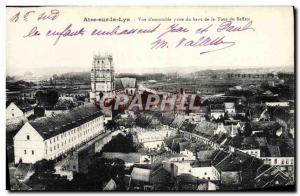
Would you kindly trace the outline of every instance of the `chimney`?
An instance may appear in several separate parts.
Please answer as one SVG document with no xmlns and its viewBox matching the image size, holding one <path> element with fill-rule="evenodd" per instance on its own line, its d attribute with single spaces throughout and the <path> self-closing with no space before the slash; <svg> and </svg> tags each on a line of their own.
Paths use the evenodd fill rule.
<svg viewBox="0 0 300 196">
<path fill-rule="evenodd" d="M 171 183 L 173 183 L 175 179 L 175 174 L 174 163 L 172 163 L 170 164 L 171 170 Z"/>
</svg>

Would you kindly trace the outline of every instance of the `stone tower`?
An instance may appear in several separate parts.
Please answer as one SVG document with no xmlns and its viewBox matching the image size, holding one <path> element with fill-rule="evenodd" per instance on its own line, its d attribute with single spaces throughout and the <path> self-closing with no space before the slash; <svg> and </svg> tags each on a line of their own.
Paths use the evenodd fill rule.
<svg viewBox="0 0 300 196">
<path fill-rule="evenodd" d="M 112 55 L 95 55 L 93 58 L 93 63 L 91 71 L 91 85 L 90 100 L 91 102 L 100 100 L 102 96 L 111 97 L 113 97 L 114 93 L 114 73 L 113 60 Z"/>
</svg>

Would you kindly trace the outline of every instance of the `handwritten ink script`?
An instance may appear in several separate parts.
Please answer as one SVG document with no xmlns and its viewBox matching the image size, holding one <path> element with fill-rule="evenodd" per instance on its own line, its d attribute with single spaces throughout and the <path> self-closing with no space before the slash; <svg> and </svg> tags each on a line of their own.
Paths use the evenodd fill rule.
<svg viewBox="0 0 300 196">
<path fill-rule="evenodd" d="M 126 24 L 116 25 L 112 28 L 107 28 L 96 26 L 92 28 L 90 27 L 74 25 L 73 23 L 66 24 L 64 28 L 49 28 L 47 31 L 43 32 L 39 29 L 39 23 L 28 30 L 22 35 L 24 39 L 37 39 L 40 37 L 54 38 L 53 46 L 58 45 L 59 41 L 64 38 L 68 38 L 79 39 L 79 37 L 89 36 L 94 37 L 114 37 L 127 36 L 139 38 L 143 36 L 150 36 L 154 37 L 153 41 L 150 44 L 150 49 L 155 50 L 161 50 L 169 48 L 200 48 L 200 54 L 205 54 L 222 50 L 235 46 L 238 42 L 231 39 L 235 34 L 247 31 L 255 31 L 254 25 L 252 20 L 237 21 L 233 19 L 228 20 L 218 17 L 217 20 L 213 19 L 204 23 L 200 20 L 197 20 L 194 24 L 194 28 L 187 27 L 177 21 L 176 22 L 172 21 L 171 26 L 169 20 L 167 25 L 161 22 L 156 24 L 151 22 L 147 27 L 139 27 L 138 23 L 134 23 L 136 27 L 130 27 Z M 39 13 L 35 10 L 31 10 L 24 13 L 18 12 L 11 17 L 9 21 L 12 23 L 34 21 L 40 22 L 45 21 L 55 22 L 59 18 L 61 13 L 58 9 L 53 9 L 48 12 Z M 172 40 L 168 39 L 172 36 Z"/>
</svg>

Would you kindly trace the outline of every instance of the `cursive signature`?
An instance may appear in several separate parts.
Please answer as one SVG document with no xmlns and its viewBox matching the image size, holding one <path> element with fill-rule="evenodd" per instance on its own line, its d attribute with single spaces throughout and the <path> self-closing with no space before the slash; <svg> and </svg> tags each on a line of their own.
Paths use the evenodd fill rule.
<svg viewBox="0 0 300 196">
<path fill-rule="evenodd" d="M 175 48 L 182 47 L 202 47 L 217 46 L 217 48 L 213 48 L 209 50 L 206 50 L 202 52 L 200 52 L 200 54 L 204 54 L 221 50 L 234 46 L 236 43 L 232 41 L 225 41 L 225 36 L 213 38 L 209 36 L 203 36 L 196 40 L 189 40 L 183 37 L 184 38 L 180 39 L 175 47 Z"/>
</svg>

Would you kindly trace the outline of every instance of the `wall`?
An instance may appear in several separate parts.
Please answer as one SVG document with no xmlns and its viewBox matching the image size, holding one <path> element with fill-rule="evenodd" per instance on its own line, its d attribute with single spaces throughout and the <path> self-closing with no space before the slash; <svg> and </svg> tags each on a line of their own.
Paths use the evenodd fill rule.
<svg viewBox="0 0 300 196">
<path fill-rule="evenodd" d="M 42 138 L 28 122 L 19 130 L 19 132 L 15 135 L 14 140 L 14 146 L 15 164 L 19 163 L 19 161 L 21 158 L 23 163 L 34 163 L 39 160 L 43 159 L 45 154 L 45 146 Z M 29 136 L 28 140 L 27 136 Z"/>
<path fill-rule="evenodd" d="M 194 176 L 199 178 L 200 179 L 206 179 L 213 180 L 217 180 L 217 177 L 215 176 L 213 172 L 213 168 L 210 166 L 208 167 L 195 167 L 191 169 L 191 174 Z"/>
<path fill-rule="evenodd" d="M 103 116 L 100 116 L 96 118 L 86 123 L 85 123 L 78 127 L 76 127 L 68 131 L 55 136 L 55 137 L 50 138 L 45 141 L 46 147 L 46 159 L 53 159 L 73 149 L 78 147 L 84 143 L 87 142 L 98 135 L 104 132 L 104 120 Z"/>
<path fill-rule="evenodd" d="M 21 110 L 12 102 L 6 109 L 6 119 L 12 119 L 20 117 L 24 117 L 24 114 L 22 110 Z"/>
<path fill-rule="evenodd" d="M 240 172 L 238 171 L 227 171 L 225 172 L 221 172 L 221 184 L 226 185 L 237 185 L 241 183 L 240 174 Z"/>
</svg>

